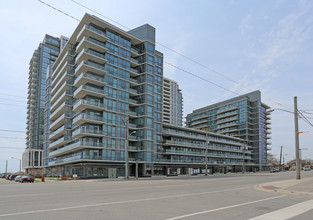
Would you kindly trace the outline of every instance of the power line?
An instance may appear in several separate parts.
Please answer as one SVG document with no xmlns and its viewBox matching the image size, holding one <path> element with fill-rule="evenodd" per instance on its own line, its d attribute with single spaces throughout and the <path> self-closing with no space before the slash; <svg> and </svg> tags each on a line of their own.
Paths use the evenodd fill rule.
<svg viewBox="0 0 313 220">
<path fill-rule="evenodd" d="M 44 2 L 40 0 L 37 1 L 42 2 L 40 3 L 44 4 L 53 9 L 56 10 L 65 15 L 68 16 L 77 21 L 81 21 L 80 20 L 62 11 Z"/>
<path fill-rule="evenodd" d="M 220 75 L 229 80 L 251 91 L 251 89 L 245 86 L 230 78 L 224 74 L 220 73 L 220 72 L 213 69 L 187 56 L 168 47 L 158 42 L 155 42 L 158 44 L 176 53 L 193 62 L 205 68 L 210 71 Z M 234 94 L 239 95 L 241 95 L 240 94 L 231 90 L 227 89 L 224 87 L 210 81 L 202 77 L 196 75 L 192 73 L 167 62 L 163 60 L 163 62 L 167 63 L 167 64 L 179 69 L 191 75 L 207 82 L 218 87 L 226 90 Z M 73 0 L 70 0 L 73 2 L 97 14 L 121 26 L 127 29 L 131 29 L 115 21 L 92 9 L 91 9 L 84 5 Z M 78 19 L 54 7 L 40 0 L 37 0 L 40 2 L 63 14 L 76 20 L 79 21 Z M 270 98 L 263 95 L 263 97 L 265 97 L 269 99 L 274 103 L 275 103 L 280 106 L 282 106 L 288 109 L 291 109 L 282 104 Z"/>
<path fill-rule="evenodd" d="M 27 97 L 15 95 L 4 93 L 0 93 L 0 95 L 9 96 L 21 98 L 27 99 L 25 98 Z"/>
<path fill-rule="evenodd" d="M 0 129 L 0 131 L 10 132 L 14 132 L 25 133 L 25 131 L 14 130 Z"/>
<path fill-rule="evenodd" d="M 6 105 L 13 106 L 22 107 L 26 108 L 26 106 L 18 105 L 5 103 L 0 103 L 2 105 Z"/>
<path fill-rule="evenodd" d="M 26 104 L 26 101 L 15 100 L 13 99 L 1 98 L 0 96 L 0 99 L 4 100 L 17 102 Z"/>
<path fill-rule="evenodd" d="M 93 12 L 96 14 L 97 14 L 103 17 L 108 20 L 110 20 L 110 21 L 119 25 L 129 30 L 132 29 L 128 27 L 118 22 L 117 22 L 110 18 L 105 16 L 102 14 L 101 14 L 94 10 L 90 8 L 89 8 L 86 6 L 74 0 L 70 0 L 73 2 Z"/>
<path fill-rule="evenodd" d="M 183 69 L 172 64 L 167 62 L 168 61 L 163 60 L 164 63 L 168 64 L 168 65 L 173 67 L 188 74 L 200 79 L 213 85 L 220 88 L 230 92 L 237 95 L 241 95 L 238 93 L 233 91 L 226 88 L 215 83 L 204 78 L 193 73 Z"/>
<path fill-rule="evenodd" d="M 303 112 L 298 111 L 298 112 L 301 116 L 300 117 L 307 123 L 313 127 L 313 124 L 301 113 Z"/>
<path fill-rule="evenodd" d="M 25 149 L 25 148 L 11 147 L 1 147 L 0 145 L 0 148 L 7 149 Z"/>
<path fill-rule="evenodd" d="M 240 94 L 230 90 L 218 84 L 208 80 L 202 77 L 192 73 L 188 71 L 183 69 L 163 60 L 163 62 L 164 62 L 169 65 L 186 73 L 193 76 L 198 78 L 204 81 L 216 86 L 229 92 L 233 93 L 237 95 L 241 95 Z M 77 2 L 78 1 L 70 0 L 72 1 L 77 4 L 78 4 L 83 7 L 107 19 L 124 27 L 127 29 L 131 29 L 127 27 L 105 16 L 83 5 Z M 44 1 L 38 0 L 39 1 L 44 4 L 66 15 L 70 17 L 75 19 L 75 18 L 52 6 L 43 2 Z M 78 19 L 75 20 L 79 21 Z"/>
<path fill-rule="evenodd" d="M 0 137 L 0 138 L 7 139 L 21 139 L 25 140 L 25 138 L 13 137 Z"/>
<path fill-rule="evenodd" d="M 195 60 L 186 55 L 183 54 L 157 41 L 156 40 L 156 44 L 157 44 L 177 54 L 194 63 L 218 75 L 219 75 L 235 84 L 239 85 L 249 91 L 253 91 L 250 88 L 244 85 L 222 73 Z M 79 5 L 84 8 L 89 10 L 101 16 L 106 19 L 111 21 L 129 30 L 130 30 L 130 28 L 98 12 L 78 2 L 74 0 L 70 0 L 73 2 Z M 263 97 L 267 98 L 273 102 L 274 103 L 278 104 L 279 106 L 283 106 L 287 108 L 289 108 L 269 97 L 263 95 Z M 239 94 L 234 92 L 227 89 L 229 91 L 235 94 Z M 204 79 L 204 78 L 196 76 L 197 78 L 201 78 Z M 215 83 L 213 83 L 214 85 L 218 85 Z M 223 86 L 217 86 L 221 88 Z M 209 80 L 204 80 L 207 81 Z M 211 83 L 212 84 L 210 81 L 209 83 Z"/>
<path fill-rule="evenodd" d="M 307 114 L 313 114 L 313 113 L 308 112 L 308 110 L 300 110 L 302 113 Z"/>
</svg>

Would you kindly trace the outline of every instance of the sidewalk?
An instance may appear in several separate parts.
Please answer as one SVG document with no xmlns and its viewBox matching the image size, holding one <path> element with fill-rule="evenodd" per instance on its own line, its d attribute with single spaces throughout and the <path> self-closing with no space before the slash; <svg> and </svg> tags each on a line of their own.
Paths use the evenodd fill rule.
<svg viewBox="0 0 313 220">
<path fill-rule="evenodd" d="M 313 197 L 313 179 L 311 176 L 310 178 L 306 178 L 299 180 L 294 179 L 290 180 L 281 181 L 275 182 L 271 182 L 257 185 L 256 188 L 259 190 L 276 193 L 291 195 L 306 196 Z"/>
</svg>

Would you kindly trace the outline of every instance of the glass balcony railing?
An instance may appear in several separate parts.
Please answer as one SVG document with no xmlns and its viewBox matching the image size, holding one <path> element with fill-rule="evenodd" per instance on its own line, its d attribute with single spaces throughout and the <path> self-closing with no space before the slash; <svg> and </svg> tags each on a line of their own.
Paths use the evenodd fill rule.
<svg viewBox="0 0 313 220">
<path fill-rule="evenodd" d="M 104 77 L 96 76 L 89 73 L 83 73 L 76 79 L 74 84 L 78 83 L 76 82 L 78 81 L 83 77 L 90 79 L 97 80 L 95 81 L 100 81 L 104 83 L 105 83 Z"/>
<path fill-rule="evenodd" d="M 92 38 L 87 38 L 86 40 L 90 42 L 98 45 L 102 47 L 106 48 L 106 44 Z"/>
<path fill-rule="evenodd" d="M 91 120 L 104 122 L 104 121 L 103 117 L 90 115 L 82 113 L 82 114 L 77 115 L 73 120 L 73 124 L 74 123 L 81 119 Z"/>
<path fill-rule="evenodd" d="M 85 25 L 86 29 L 88 29 L 101 35 L 104 35 L 105 37 L 105 32 L 102 31 L 94 27 L 89 25 Z"/>
<path fill-rule="evenodd" d="M 93 55 L 99 57 L 103 59 L 106 59 L 105 55 L 101 53 L 88 49 L 86 50 L 85 51 L 85 52 Z"/>
<path fill-rule="evenodd" d="M 102 130 L 94 129 L 84 128 L 80 128 L 78 129 L 73 132 L 73 136 L 75 136 L 79 134 L 80 133 L 92 134 L 99 135 L 104 135 Z"/>
<path fill-rule="evenodd" d="M 103 89 L 101 89 L 93 87 L 86 85 L 82 85 L 81 88 L 87 90 L 99 93 L 104 94 L 105 93 Z"/>
</svg>

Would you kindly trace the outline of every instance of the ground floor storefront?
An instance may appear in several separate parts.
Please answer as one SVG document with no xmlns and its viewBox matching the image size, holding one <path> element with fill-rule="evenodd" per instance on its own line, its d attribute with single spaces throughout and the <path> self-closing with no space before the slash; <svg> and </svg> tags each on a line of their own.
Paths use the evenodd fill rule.
<svg viewBox="0 0 313 220">
<path fill-rule="evenodd" d="M 230 165 L 216 164 L 207 166 L 207 171 L 204 164 L 175 164 L 147 163 L 131 161 L 129 164 L 129 176 L 148 177 L 162 175 L 188 175 L 205 174 L 224 173 L 251 172 L 257 172 L 260 170 L 258 165 L 253 164 L 242 166 L 244 165 Z M 70 177 L 74 176 L 80 178 L 112 178 L 125 177 L 125 163 L 91 162 L 80 162 L 78 163 L 73 163 L 47 167 L 45 169 L 45 176 L 57 177 L 62 176 L 66 176 Z"/>
</svg>

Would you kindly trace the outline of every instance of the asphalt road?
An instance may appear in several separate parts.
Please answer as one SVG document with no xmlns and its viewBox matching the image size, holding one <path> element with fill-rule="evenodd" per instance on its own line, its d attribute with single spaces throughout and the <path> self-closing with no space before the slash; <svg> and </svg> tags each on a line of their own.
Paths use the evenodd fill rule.
<svg viewBox="0 0 313 220">
<path fill-rule="evenodd" d="M 133 219 L 138 220 L 143 219 L 160 220 L 189 219 L 225 219 L 240 220 L 253 218 L 260 219 L 270 219 L 269 216 L 277 216 L 273 219 L 289 219 L 305 220 L 313 218 L 313 197 L 292 196 L 269 192 L 260 191 L 255 189 L 256 184 L 295 178 L 295 172 L 284 172 L 286 173 L 262 174 L 244 174 L 201 177 L 197 176 L 187 177 L 172 177 L 156 180 L 146 180 L 116 181 L 98 180 L 34 183 L 15 183 L 0 179 L 0 219 L 110 219 Z M 302 173 L 302 177 L 313 177 L 313 171 Z M 288 218 L 282 218 L 285 214 Z"/>
</svg>

